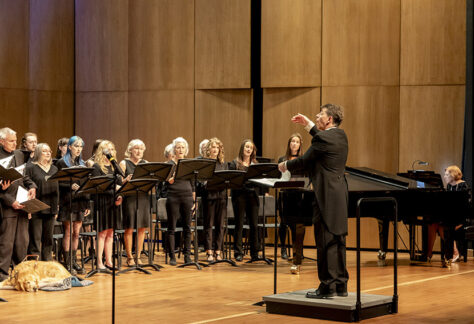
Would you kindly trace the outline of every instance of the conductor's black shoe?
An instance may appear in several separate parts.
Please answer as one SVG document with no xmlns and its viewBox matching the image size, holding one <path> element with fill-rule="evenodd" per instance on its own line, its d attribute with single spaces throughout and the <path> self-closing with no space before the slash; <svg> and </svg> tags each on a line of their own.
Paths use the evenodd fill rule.
<svg viewBox="0 0 474 324">
<path fill-rule="evenodd" d="M 333 297 L 337 294 L 335 292 L 330 290 L 322 292 L 320 291 L 322 290 L 318 289 L 314 291 L 310 291 L 306 293 L 306 297 L 309 298 L 317 299 L 321 299 Z"/>
<path fill-rule="evenodd" d="M 285 248 L 281 248 L 281 258 L 285 260 L 289 259 L 288 258 L 287 249 Z"/>
<path fill-rule="evenodd" d="M 190 256 L 189 255 L 185 255 L 184 257 L 184 261 L 185 265 L 187 263 L 191 263 L 193 262 Z"/>
<path fill-rule="evenodd" d="M 177 264 L 176 258 L 175 257 L 171 257 L 169 263 L 171 266 L 176 266 Z"/>
<path fill-rule="evenodd" d="M 340 284 L 336 285 L 336 292 L 337 296 L 342 297 L 347 297 L 348 295 L 347 289 L 347 285 L 345 284 Z"/>
<path fill-rule="evenodd" d="M 236 255 L 235 256 L 235 260 L 239 262 L 241 262 L 243 260 L 243 256 L 240 254 Z"/>
</svg>

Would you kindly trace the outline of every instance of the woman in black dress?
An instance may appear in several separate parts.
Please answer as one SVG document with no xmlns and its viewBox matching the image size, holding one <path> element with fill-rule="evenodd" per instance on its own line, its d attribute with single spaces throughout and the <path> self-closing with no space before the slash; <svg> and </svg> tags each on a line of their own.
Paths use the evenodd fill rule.
<svg viewBox="0 0 474 324">
<path fill-rule="evenodd" d="M 235 219 L 234 248 L 234 256 L 237 261 L 242 261 L 243 257 L 242 238 L 243 227 L 245 215 L 247 217 L 250 229 L 250 251 L 252 260 L 258 260 L 258 233 L 257 229 L 258 225 L 258 217 L 259 199 L 254 187 L 253 187 L 247 182 L 242 189 L 234 189 L 231 191 L 233 208 Z M 247 171 L 250 165 L 257 163 L 256 156 L 256 147 L 252 140 L 246 139 L 241 144 L 238 157 L 233 160 L 229 165 L 229 169 L 234 170 L 240 170 Z"/>
<path fill-rule="evenodd" d="M 99 224 L 94 224 L 99 233 L 97 257 L 97 268 L 103 271 L 106 267 L 111 269 L 113 264 L 112 262 L 113 234 L 113 225 L 114 217 L 117 217 L 118 213 L 116 205 L 120 205 L 122 198 L 121 196 L 114 200 L 113 187 L 106 192 L 99 194 L 94 205 L 99 213 Z M 116 158 L 116 151 L 115 146 L 112 142 L 105 140 L 100 143 L 95 154 L 92 175 L 93 177 L 106 175 L 113 176 L 114 172 L 111 162 L 110 162 L 103 151 L 107 151 L 111 154 L 113 158 Z M 122 182 L 120 178 L 115 189 L 119 189 L 119 184 Z M 105 267 L 103 263 L 103 256 L 105 253 Z M 119 223 L 117 218 L 117 227 Z"/>
<path fill-rule="evenodd" d="M 204 222 L 205 241 L 207 257 L 207 261 L 211 262 L 214 261 L 214 256 L 218 260 L 222 260 L 221 252 L 223 247 L 226 211 L 225 193 L 225 189 L 221 190 L 210 190 L 204 189 L 202 195 Z M 208 142 L 203 152 L 205 158 L 214 159 L 216 160 L 216 164 L 215 171 L 225 170 L 228 169 L 227 165 L 224 161 L 224 150 L 223 143 L 217 138 L 211 138 Z M 215 235 L 213 238 L 213 226 L 215 226 Z M 213 246 L 215 246 L 215 256 L 213 253 Z"/>
<path fill-rule="evenodd" d="M 135 221 L 135 213 L 137 206 L 137 200 L 135 195 L 125 196 L 123 202 L 123 228 L 125 229 L 124 240 L 127 257 L 127 266 L 131 266 L 136 265 L 132 254 L 133 238 L 133 232 L 136 226 Z M 148 162 L 142 158 L 147 146 L 139 139 L 134 139 L 129 143 L 125 152 L 125 159 L 120 162 L 120 166 L 124 172 L 126 177 L 124 181 L 132 180 L 131 179 L 136 167 L 138 164 Z M 144 240 L 145 232 L 149 226 L 150 209 L 149 208 L 149 195 L 141 192 L 138 195 L 138 240 L 137 255 L 138 263 L 141 264 L 140 258 Z"/>
<path fill-rule="evenodd" d="M 36 193 L 36 198 L 50 206 L 50 208 L 31 215 L 29 223 L 29 229 L 30 239 L 28 249 L 28 254 L 34 254 L 39 256 L 42 261 L 52 261 L 53 233 L 54 221 L 57 216 L 59 200 L 59 190 L 58 183 L 53 181 L 48 182 L 46 179 L 55 174 L 58 170 L 56 166 L 52 165 L 52 153 L 50 147 L 45 143 L 41 143 L 36 146 L 32 163 L 27 164 L 26 169 L 26 173 L 37 186 Z"/>
<path fill-rule="evenodd" d="M 69 181 L 59 181 L 60 199 L 60 207 L 58 220 L 62 222 L 64 231 L 63 244 L 63 249 L 66 265 L 69 266 L 70 234 L 70 218 L 72 213 L 72 242 L 73 268 L 79 273 L 83 273 L 83 269 L 76 263 L 76 256 L 79 238 L 79 235 L 84 217 L 90 213 L 88 206 L 88 197 L 84 196 L 78 196 L 74 194 L 79 188 L 82 182 L 73 180 L 72 187 Z M 72 136 L 69 140 L 66 155 L 56 162 L 56 166 L 60 171 L 64 168 L 84 166 L 85 164 L 82 158 L 82 153 L 84 145 L 84 141 L 78 136 Z M 72 208 L 70 208 L 70 197 L 73 193 L 72 202 Z"/>
<path fill-rule="evenodd" d="M 177 265 L 175 254 L 175 234 L 176 224 L 179 218 L 181 218 L 183 225 L 184 247 L 183 251 L 185 263 L 190 263 L 191 259 L 190 255 L 191 251 L 191 224 L 192 212 L 194 208 L 193 204 L 195 196 L 195 190 L 191 180 L 175 180 L 174 175 L 178 161 L 186 157 L 189 151 L 187 141 L 181 137 L 177 137 L 173 142 L 174 159 L 169 162 L 173 164 L 172 176 L 167 183 L 167 194 L 166 209 L 168 217 L 168 229 L 167 233 L 168 239 L 168 247 L 170 258 L 170 265 Z"/>
<path fill-rule="evenodd" d="M 459 224 L 455 225 L 444 225 L 445 253 L 445 260 L 443 260 L 443 266 L 449 267 L 452 262 L 457 262 L 460 256 L 459 250 L 463 250 L 464 248 L 464 235 L 463 230 L 464 224 Z M 470 191 L 469 185 L 462 179 L 462 173 L 459 167 L 453 165 L 446 168 L 444 176 L 447 191 Z M 456 242 L 458 243 L 459 249 L 457 247 Z M 471 194 L 469 194 L 470 200 L 471 198 Z"/>
</svg>

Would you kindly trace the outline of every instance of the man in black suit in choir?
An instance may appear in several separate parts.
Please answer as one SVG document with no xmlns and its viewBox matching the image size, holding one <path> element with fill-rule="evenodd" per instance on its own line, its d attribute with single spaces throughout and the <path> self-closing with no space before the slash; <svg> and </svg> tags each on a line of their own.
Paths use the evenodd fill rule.
<svg viewBox="0 0 474 324">
<path fill-rule="evenodd" d="M 348 141 L 344 130 L 338 128 L 343 119 L 343 108 L 333 104 L 327 104 L 322 106 L 316 120 L 316 125 L 305 116 L 300 114 L 292 118 L 293 122 L 303 125 L 313 137 L 311 145 L 304 155 L 296 159 L 280 163 L 279 168 L 282 172 L 286 171 L 305 170 L 310 176 L 315 194 L 313 220 L 318 262 L 318 274 L 320 285 L 316 291 L 307 293 L 306 298 L 326 298 L 334 296 L 347 296 L 347 287 L 348 273 L 346 269 L 346 245 L 348 206 L 348 193 L 347 184 L 344 174 L 348 151 Z"/>
<path fill-rule="evenodd" d="M 17 201 L 17 192 L 19 186 L 24 186 L 28 191 L 28 198 L 31 199 L 35 198 L 36 190 L 36 184 L 27 176 L 15 181 L 7 188 L 0 190 L 0 203 L 3 210 L 3 218 L 0 224 L 0 282 L 8 278 L 9 267 L 13 263 L 14 266 L 19 263 L 26 257 L 29 240 L 28 227 L 28 214 L 21 210 L 25 207 Z M 6 127 L 0 130 L 0 159 L 10 159 L 6 167 L 18 167 L 24 163 L 24 155 L 20 150 L 16 150 L 17 141 L 16 132 Z"/>
</svg>

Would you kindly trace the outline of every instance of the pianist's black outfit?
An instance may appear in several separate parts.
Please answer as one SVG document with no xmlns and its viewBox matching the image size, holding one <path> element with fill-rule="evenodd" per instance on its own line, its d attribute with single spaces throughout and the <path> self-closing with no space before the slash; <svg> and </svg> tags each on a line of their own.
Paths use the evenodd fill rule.
<svg viewBox="0 0 474 324">
<path fill-rule="evenodd" d="M 313 222 L 314 226 L 317 251 L 318 275 L 320 282 L 318 294 L 330 295 L 336 292 L 342 296 L 347 292 L 348 273 L 346 269 L 346 237 L 348 230 L 347 220 L 348 216 L 348 188 L 344 173 L 348 150 L 347 136 L 343 130 L 336 127 L 322 131 L 313 126 L 309 133 L 313 136 L 311 145 L 304 155 L 296 159 L 286 162 L 288 171 L 304 170 L 309 174 L 315 193 Z"/>
<path fill-rule="evenodd" d="M 18 187 L 21 185 L 28 189 L 36 188 L 34 182 L 26 175 L 21 179 L 14 181 L 5 191 L 0 191 L 0 201 L 3 212 L 3 218 L 0 227 L 0 281 L 5 280 L 8 276 L 10 264 L 17 265 L 26 257 L 29 238 L 28 231 L 28 216 L 26 212 L 14 209 L 12 205 L 16 200 Z M 24 163 L 24 155 L 18 149 L 12 152 L 8 152 L 0 145 L 0 160 L 12 156 L 13 158 L 9 167 L 18 167 Z"/>
<path fill-rule="evenodd" d="M 35 163 L 29 163 L 26 167 L 26 173 L 37 186 L 36 194 L 36 198 L 50 206 L 50 208 L 33 214 L 29 222 L 29 234 L 30 238 L 28 248 L 28 254 L 32 254 L 40 256 L 40 260 L 45 261 L 52 261 L 53 234 L 55 216 L 58 212 L 59 192 L 58 182 L 53 181 L 48 182 L 45 177 L 50 177 L 58 171 L 57 166 L 51 165 L 48 173 Z"/>
<path fill-rule="evenodd" d="M 205 250 L 213 250 L 213 226 L 215 226 L 215 234 L 214 240 L 215 246 L 215 250 L 222 252 L 224 236 L 224 229 L 226 213 L 226 205 L 225 198 L 226 196 L 225 189 L 221 190 L 212 190 L 210 191 L 203 187 L 201 194 L 203 205 L 205 239 Z M 227 163 L 221 163 L 217 160 L 215 171 L 225 170 L 228 168 Z"/>
<path fill-rule="evenodd" d="M 445 259 L 449 260 L 453 259 L 454 247 L 455 240 L 460 254 L 464 251 L 464 233 L 463 226 L 456 230 L 457 225 L 465 225 L 463 224 L 443 224 L 444 228 L 445 252 Z M 461 182 L 453 186 L 454 185 L 447 184 L 446 191 L 470 191 L 471 190 L 466 182 Z M 464 219 L 470 215 L 465 215 Z M 470 193 L 469 197 L 472 199 Z"/>
<path fill-rule="evenodd" d="M 242 189 L 235 189 L 231 190 L 232 202 L 235 220 L 234 245 L 234 256 L 237 261 L 242 261 L 243 254 L 242 241 L 242 235 L 245 216 L 246 215 L 250 229 L 250 253 L 252 259 L 258 259 L 258 219 L 259 199 L 255 188 L 246 181 Z M 229 164 L 229 170 L 240 170 L 247 171 L 249 168 L 239 164 L 236 159 Z"/>
<path fill-rule="evenodd" d="M 166 208 L 168 219 L 168 228 L 167 232 L 168 240 L 168 248 L 170 256 L 170 265 L 176 265 L 175 250 L 175 232 L 178 219 L 181 218 L 183 224 L 184 246 L 183 253 L 185 257 L 185 263 L 191 262 L 190 253 L 191 255 L 191 225 L 193 201 L 193 192 L 195 192 L 192 180 L 178 180 L 174 179 L 174 182 L 171 184 L 167 181 L 167 195 Z M 175 172 L 176 164 L 173 160 L 168 163 L 173 164 L 173 172 Z"/>
</svg>

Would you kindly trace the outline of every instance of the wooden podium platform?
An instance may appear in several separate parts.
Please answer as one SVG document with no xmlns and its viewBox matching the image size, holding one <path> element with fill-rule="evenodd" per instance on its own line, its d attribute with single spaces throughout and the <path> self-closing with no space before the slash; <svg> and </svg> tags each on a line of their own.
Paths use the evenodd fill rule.
<svg viewBox="0 0 474 324">
<path fill-rule="evenodd" d="M 306 292 L 314 289 L 296 291 L 266 296 L 263 297 L 266 307 L 266 311 L 269 313 L 304 317 L 338 321 L 351 322 L 385 315 L 393 313 L 393 296 L 376 295 L 368 294 L 361 294 L 361 309 L 359 315 L 356 306 L 356 293 L 349 293 L 348 297 L 335 297 L 324 299 L 316 299 L 306 298 Z"/>
</svg>

